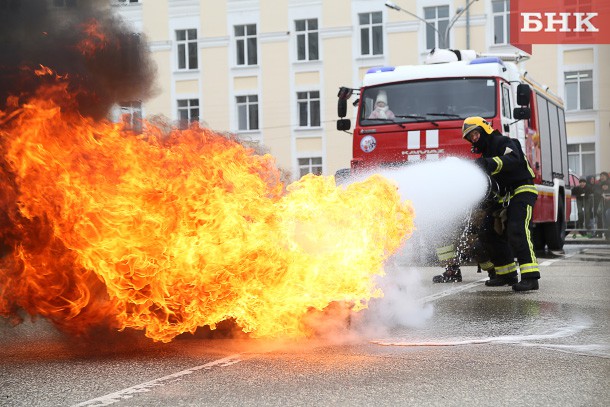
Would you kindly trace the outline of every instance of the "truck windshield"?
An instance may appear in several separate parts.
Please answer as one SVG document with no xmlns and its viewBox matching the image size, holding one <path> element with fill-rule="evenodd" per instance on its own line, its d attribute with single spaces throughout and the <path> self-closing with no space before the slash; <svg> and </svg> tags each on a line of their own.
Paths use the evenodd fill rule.
<svg viewBox="0 0 610 407">
<path fill-rule="evenodd" d="M 365 89 L 361 95 L 360 124 L 365 125 L 378 125 L 384 122 L 400 122 L 436 121 L 463 119 L 470 116 L 480 116 L 488 118 L 496 117 L 496 81 L 491 78 L 453 78 L 449 79 L 438 79 L 386 84 Z"/>
</svg>

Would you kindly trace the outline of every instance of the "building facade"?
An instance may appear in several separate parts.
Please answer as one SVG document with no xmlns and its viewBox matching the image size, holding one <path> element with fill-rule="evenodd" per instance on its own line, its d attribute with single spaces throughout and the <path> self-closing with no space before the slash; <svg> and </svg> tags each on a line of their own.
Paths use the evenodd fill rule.
<svg viewBox="0 0 610 407">
<path fill-rule="evenodd" d="M 234 133 L 242 139 L 262 146 L 276 158 L 278 166 L 288 171 L 294 180 L 307 173 L 330 175 L 340 168 L 348 167 L 351 156 L 351 135 L 336 130 L 338 86 L 358 87 L 366 70 L 374 66 L 420 64 L 431 48 L 444 46 L 456 49 L 472 49 L 484 53 L 513 53 L 517 50 L 509 44 L 509 0 L 397 0 L 395 9 L 388 7 L 382 0 L 111 0 L 109 5 L 138 32 L 145 33 L 158 69 L 156 96 L 149 100 L 131 102 L 121 107 L 122 112 L 144 117 L 161 114 L 183 126 L 195 120 L 216 131 Z M 570 168 L 577 176 L 591 175 L 610 170 L 610 45 L 534 45 L 532 57 L 524 63 L 529 76 L 550 89 L 565 101 Z"/>
</svg>

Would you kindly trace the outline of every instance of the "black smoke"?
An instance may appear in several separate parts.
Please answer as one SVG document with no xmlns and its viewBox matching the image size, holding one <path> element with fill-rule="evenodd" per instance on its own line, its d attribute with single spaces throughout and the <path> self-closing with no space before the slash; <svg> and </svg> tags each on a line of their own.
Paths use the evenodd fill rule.
<svg viewBox="0 0 610 407">
<path fill-rule="evenodd" d="M 105 2 L 95 1 L 0 0 L 0 110 L 5 110 L 8 96 L 15 96 L 24 101 L 33 94 L 48 77 L 38 77 L 33 73 L 41 65 L 50 68 L 59 75 L 67 75 L 70 91 L 77 95 L 77 109 L 81 114 L 98 119 L 104 117 L 114 103 L 148 99 L 153 93 L 156 69 L 149 52 L 144 34 L 134 34 L 113 10 Z M 103 38 L 87 33 L 87 27 L 97 26 L 96 32 L 103 34 Z M 93 47 L 84 51 L 83 46 L 88 41 Z M 62 3 L 66 7 L 57 7 L 56 3 Z"/>
</svg>

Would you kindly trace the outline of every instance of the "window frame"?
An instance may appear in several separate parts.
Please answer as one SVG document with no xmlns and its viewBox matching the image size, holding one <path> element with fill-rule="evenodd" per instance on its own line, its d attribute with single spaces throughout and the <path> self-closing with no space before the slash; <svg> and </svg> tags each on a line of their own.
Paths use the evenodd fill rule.
<svg viewBox="0 0 610 407">
<path fill-rule="evenodd" d="M 251 132 L 260 130 L 260 103 L 258 94 L 244 94 L 235 96 L 237 129 L 238 132 Z M 245 128 L 242 128 L 241 112 L 241 108 L 245 108 Z M 255 127 L 253 127 L 252 120 L 253 114 L 255 114 L 256 122 Z M 245 98 L 242 102 L 239 100 Z"/>
<path fill-rule="evenodd" d="M 441 41 L 444 41 L 444 36 L 450 20 L 450 7 L 448 3 L 443 5 L 438 5 L 423 7 L 424 20 L 426 21 L 425 33 L 424 40 L 426 49 L 430 50 L 434 48 L 441 48 Z M 432 47 L 428 47 L 430 31 L 431 29 L 434 36 L 434 43 Z M 447 12 L 447 17 L 439 17 L 439 10 L 442 8 L 446 8 Z M 426 17 L 427 10 L 434 10 L 434 17 L 432 18 Z M 443 22 L 444 27 L 442 31 L 440 28 L 441 22 Z M 450 48 L 449 44 L 445 44 L 445 48 Z M 440 38 L 442 34 L 443 38 Z M 449 38 L 447 38 L 448 42 Z"/>
<path fill-rule="evenodd" d="M 126 129 L 133 131 L 138 134 L 142 132 L 143 123 L 142 122 L 143 109 L 141 99 L 136 101 L 128 101 L 122 102 L 118 104 L 120 122 L 123 123 Z"/>
<path fill-rule="evenodd" d="M 593 141 L 589 142 L 573 143 L 568 144 L 568 152 L 567 150 L 568 158 L 568 162 L 572 162 L 574 157 L 576 157 L 578 164 L 578 168 L 570 168 L 571 172 L 572 171 L 580 177 L 584 177 L 596 174 L 596 143 Z M 585 173 L 583 162 L 584 163 L 583 156 L 590 156 L 590 161 L 593 167 L 592 171 L 588 171 L 591 173 Z M 591 146 L 591 149 L 583 149 L 584 145 Z M 569 151 L 574 149 L 575 146 L 578 151 Z"/>
<path fill-rule="evenodd" d="M 511 86 L 509 82 L 502 82 L 501 86 L 502 98 L 502 106 L 501 113 L 504 118 L 512 119 L 513 111 L 513 106 Z"/>
<path fill-rule="evenodd" d="M 320 51 L 319 22 L 318 18 L 306 18 L 304 19 L 298 19 L 294 20 L 295 31 L 296 35 L 296 59 L 298 62 L 315 61 L 320 61 Z M 304 22 L 304 29 L 300 30 L 298 26 L 298 22 Z M 302 58 L 300 54 L 301 44 L 303 44 L 304 54 Z M 310 24 L 315 21 L 316 29 L 310 28 Z M 315 55 L 311 55 L 315 53 Z"/>
<path fill-rule="evenodd" d="M 549 100 L 541 94 L 536 93 L 537 120 L 537 129 L 539 138 L 541 157 L 540 165 L 542 181 L 552 183 L 553 179 L 552 145 L 551 130 L 551 126 L 549 120 Z"/>
<path fill-rule="evenodd" d="M 235 52 L 234 54 L 235 58 L 235 66 L 242 67 L 250 67 L 258 65 L 258 28 L 256 23 L 248 23 L 244 24 L 235 24 L 233 28 Z M 254 33 L 248 33 L 248 27 L 254 27 Z M 248 52 L 252 50 L 254 59 L 253 63 L 250 59 L 250 53 Z M 237 33 L 239 27 L 243 28 L 243 35 Z M 240 56 L 244 60 L 240 64 Z M 243 55 L 239 54 L 243 53 Z"/>
<path fill-rule="evenodd" d="M 198 47 L 197 28 L 187 28 L 183 29 L 175 29 L 176 45 L 176 67 L 178 71 L 193 71 L 199 69 Z M 184 40 L 179 39 L 179 33 L 184 31 Z M 195 66 L 191 68 L 191 56 L 194 58 Z M 193 39 L 190 36 L 194 30 L 195 37 Z M 181 62 L 184 62 L 184 67 L 181 67 Z M 181 50 L 184 51 L 182 59 Z M 190 54 L 193 53 L 193 56 Z"/>
<path fill-rule="evenodd" d="M 321 98 L 319 90 L 312 90 L 308 91 L 296 91 L 297 107 L 297 112 L 298 128 L 317 128 L 321 127 Z M 303 119 L 305 119 L 305 124 L 303 124 Z"/>
<path fill-rule="evenodd" d="M 539 167 L 537 168 L 540 172 L 542 182 L 552 186 L 554 178 L 562 177 L 567 180 L 569 172 L 569 159 L 566 134 L 565 114 L 564 107 L 551 99 L 540 93 L 535 93 L 535 107 L 537 112 L 535 125 L 539 136 L 540 158 Z"/>
<path fill-rule="evenodd" d="M 299 174 L 299 179 L 306 175 L 310 173 L 318 176 L 323 175 L 324 168 L 324 161 L 322 155 L 313 155 L 309 156 L 301 156 L 297 157 L 297 166 Z M 313 160 L 319 160 L 319 163 L 314 163 Z M 314 171 L 315 168 L 319 171 Z"/>
<path fill-rule="evenodd" d="M 360 38 L 360 57 L 376 57 L 384 55 L 384 50 L 385 46 L 384 41 L 383 18 L 383 13 L 380 11 L 374 11 L 370 12 L 358 13 L 358 19 Z M 380 43 L 378 52 L 375 52 L 375 40 L 378 36 Z M 380 22 L 374 22 L 374 17 L 380 17 Z M 362 18 L 368 16 L 366 23 L 362 23 Z M 365 53 L 365 44 L 369 50 Z M 366 37 L 366 43 L 364 40 Z"/>
<path fill-rule="evenodd" d="M 201 115 L 201 104 L 199 98 L 186 98 L 184 99 L 177 99 L 176 102 L 177 114 L 180 128 L 183 129 L 190 127 L 191 124 L 196 121 L 199 122 Z M 181 112 L 186 112 L 186 121 L 182 116 Z M 195 120 L 192 114 L 194 110 L 197 112 Z M 182 102 L 186 102 L 186 106 L 180 106 Z M 190 105 L 196 100 L 197 105 Z"/>
<path fill-rule="evenodd" d="M 510 44 L 510 7 L 509 0 L 491 0 L 492 14 L 492 25 L 493 45 L 505 45 Z M 498 42 L 496 36 L 496 22 L 498 18 L 502 20 L 502 29 L 503 41 Z M 494 10 L 494 4 L 503 4 L 503 11 L 498 11 Z"/>
<path fill-rule="evenodd" d="M 575 69 L 571 70 L 565 70 L 563 78 L 564 80 L 564 92 L 566 111 L 589 111 L 595 109 L 594 90 L 594 73 L 593 69 Z M 586 84 L 590 84 L 590 107 L 582 108 L 583 88 Z M 574 84 L 576 85 L 576 107 L 570 106 L 570 97 L 571 91 L 569 91 L 569 86 Z M 581 75 L 585 74 L 589 72 L 589 78 L 581 81 Z M 573 80 L 569 80 L 567 76 L 571 74 L 578 76 Z"/>
</svg>

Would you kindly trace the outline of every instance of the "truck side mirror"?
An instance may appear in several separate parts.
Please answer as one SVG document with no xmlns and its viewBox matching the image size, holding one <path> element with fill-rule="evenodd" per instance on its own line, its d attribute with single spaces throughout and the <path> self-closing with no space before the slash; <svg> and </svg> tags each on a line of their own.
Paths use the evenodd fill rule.
<svg viewBox="0 0 610 407">
<path fill-rule="evenodd" d="M 531 92 L 530 86 L 527 84 L 519 84 L 517 87 L 517 104 L 521 106 L 528 106 L 530 102 L 530 98 Z"/>
<path fill-rule="evenodd" d="M 353 93 L 353 89 L 345 87 L 340 87 L 337 97 L 338 97 L 338 115 L 341 119 L 347 115 L 347 101 L 351 96 Z"/>
<path fill-rule="evenodd" d="M 338 113 L 338 117 L 342 118 L 346 116 L 347 114 L 347 99 L 340 99 L 342 98 L 338 99 L 338 105 L 337 109 Z"/>
<path fill-rule="evenodd" d="M 515 120 L 519 120 L 530 119 L 531 117 L 531 112 L 530 108 L 526 107 L 518 107 L 513 110 L 513 117 Z"/>
<path fill-rule="evenodd" d="M 342 131 L 346 131 L 350 129 L 351 127 L 351 123 L 350 119 L 340 119 L 338 120 L 337 121 L 337 130 Z"/>
</svg>

